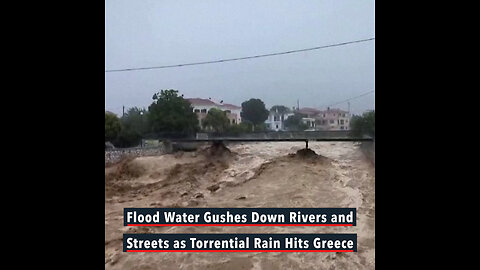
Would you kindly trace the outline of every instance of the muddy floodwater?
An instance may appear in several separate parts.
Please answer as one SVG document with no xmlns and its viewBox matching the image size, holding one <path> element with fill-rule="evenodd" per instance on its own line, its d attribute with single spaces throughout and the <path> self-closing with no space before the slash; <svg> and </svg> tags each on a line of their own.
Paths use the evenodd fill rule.
<svg viewBox="0 0 480 270">
<path fill-rule="evenodd" d="M 304 151 L 296 152 L 306 147 L 304 142 L 260 142 L 231 144 L 224 148 L 213 149 L 205 147 L 194 152 L 181 152 L 151 157 L 140 157 L 105 168 L 105 269 L 112 269 L 328 269 L 375 269 L 375 230 L 374 226 L 375 210 L 375 166 L 365 157 L 356 143 L 348 142 L 310 142 L 308 147 L 318 155 Z M 185 252 L 159 253 L 154 252 L 138 253 L 123 253 L 123 233 L 324 233 L 356 233 L 358 238 L 358 253 L 304 252 L 209 252 L 189 253 Z M 123 209 L 129 207 L 153 207 L 170 208 L 176 207 L 259 208 L 263 207 L 306 208 L 348 207 L 357 209 L 357 227 L 286 226 L 196 227 L 123 227 Z"/>
</svg>

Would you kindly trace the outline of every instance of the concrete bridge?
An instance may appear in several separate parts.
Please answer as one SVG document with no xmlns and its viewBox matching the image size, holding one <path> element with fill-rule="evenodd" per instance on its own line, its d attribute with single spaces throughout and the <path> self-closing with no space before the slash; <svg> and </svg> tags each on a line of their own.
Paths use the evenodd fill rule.
<svg viewBox="0 0 480 270">
<path fill-rule="evenodd" d="M 373 141 L 374 139 L 368 136 L 358 137 L 352 137 L 349 131 L 280 131 L 276 132 L 272 131 L 273 132 L 256 132 L 234 135 L 230 135 L 207 133 L 197 133 L 195 138 L 163 139 L 166 141 L 177 142 L 271 142 L 304 141 L 306 144 L 307 149 L 308 147 L 308 141 L 315 141 Z"/>
</svg>

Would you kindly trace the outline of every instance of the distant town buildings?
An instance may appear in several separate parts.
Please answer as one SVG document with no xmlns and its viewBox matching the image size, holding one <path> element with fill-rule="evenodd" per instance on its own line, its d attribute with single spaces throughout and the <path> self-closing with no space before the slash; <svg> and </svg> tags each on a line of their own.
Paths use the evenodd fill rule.
<svg viewBox="0 0 480 270">
<path fill-rule="evenodd" d="M 199 126 L 203 127 L 202 123 L 210 109 L 215 108 L 224 111 L 231 124 L 237 124 L 241 123 L 241 118 L 240 113 L 242 108 L 236 105 L 223 103 L 223 101 L 215 102 L 210 99 L 194 98 L 187 98 L 186 100 L 192 104 L 193 110 L 197 115 L 199 122 Z"/>
<path fill-rule="evenodd" d="M 351 114 L 347 111 L 336 109 L 327 108 L 327 110 L 317 110 L 319 109 L 305 107 L 305 108 L 296 109 L 291 113 L 281 114 L 277 112 L 270 112 L 269 118 L 265 122 L 268 128 L 275 131 L 286 130 L 284 123 L 287 118 L 297 113 L 303 115 L 302 122 L 308 127 L 307 130 L 350 130 L 350 126 Z"/>
<path fill-rule="evenodd" d="M 319 110 L 312 108 L 302 108 L 297 111 L 307 117 L 302 118 L 302 121 L 310 127 L 316 130 L 350 130 L 350 126 L 351 114 L 347 111 L 342 110 L 338 109 L 327 108 L 327 110 Z"/>
<path fill-rule="evenodd" d="M 291 116 L 297 113 L 303 115 L 302 122 L 308 127 L 307 130 L 350 130 L 351 114 L 347 111 L 334 108 L 327 108 L 327 110 L 320 110 L 313 108 L 303 107 L 305 108 L 294 108 L 291 110 L 279 112 L 278 109 L 274 110 L 270 110 L 269 116 L 265 122 L 267 129 L 275 131 L 282 131 L 286 130 L 285 121 Z M 193 110 L 197 115 L 199 121 L 199 125 L 203 128 L 203 124 L 202 124 L 210 109 L 215 108 L 224 111 L 231 124 L 238 124 L 242 122 L 241 117 L 241 112 L 242 108 L 236 105 L 223 103 L 223 101 L 217 102 L 210 99 L 194 98 L 187 98 L 186 100 L 192 104 Z"/>
</svg>

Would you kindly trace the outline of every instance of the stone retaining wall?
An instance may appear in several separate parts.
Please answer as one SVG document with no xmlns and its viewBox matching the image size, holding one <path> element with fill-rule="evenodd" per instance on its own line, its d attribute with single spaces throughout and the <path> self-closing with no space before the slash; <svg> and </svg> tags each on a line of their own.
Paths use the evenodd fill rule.
<svg viewBox="0 0 480 270">
<path fill-rule="evenodd" d="M 114 164 L 120 161 L 125 158 L 133 157 L 148 156 L 154 156 L 161 155 L 166 153 L 165 148 L 162 144 L 161 146 L 153 148 L 133 148 L 117 149 L 113 149 L 105 150 L 105 166 Z"/>
</svg>

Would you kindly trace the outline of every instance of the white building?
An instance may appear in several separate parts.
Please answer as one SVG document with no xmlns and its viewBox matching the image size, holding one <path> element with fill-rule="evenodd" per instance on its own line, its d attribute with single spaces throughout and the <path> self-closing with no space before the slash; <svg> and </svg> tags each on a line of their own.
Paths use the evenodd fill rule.
<svg viewBox="0 0 480 270">
<path fill-rule="evenodd" d="M 307 125 L 308 129 L 307 127 L 308 130 L 312 130 L 316 129 L 316 118 L 321 111 L 313 108 L 305 108 L 298 109 L 297 112 L 305 116 L 302 119 L 303 124 Z"/>
<path fill-rule="evenodd" d="M 295 114 L 293 113 L 287 112 L 281 113 L 276 110 L 274 111 L 270 111 L 267 119 L 264 124 L 266 124 L 268 129 L 276 131 L 281 131 L 286 130 L 285 125 L 285 120 L 286 120 L 291 116 Z"/>
</svg>

